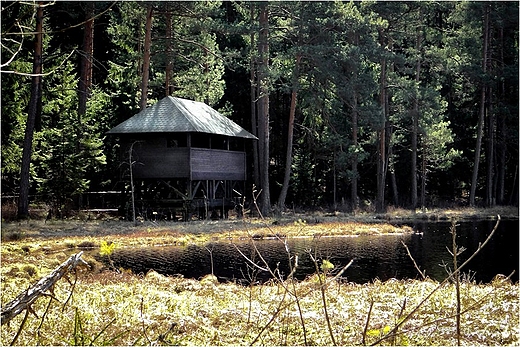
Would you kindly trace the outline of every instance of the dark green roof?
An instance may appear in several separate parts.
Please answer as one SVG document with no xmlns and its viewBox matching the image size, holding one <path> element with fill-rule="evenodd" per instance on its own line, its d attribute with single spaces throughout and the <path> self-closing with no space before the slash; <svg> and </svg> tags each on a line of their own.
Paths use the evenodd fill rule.
<svg viewBox="0 0 520 347">
<path fill-rule="evenodd" d="M 156 133 L 171 132 L 196 132 L 246 138 L 256 139 L 256 137 L 231 120 L 225 117 L 209 106 L 204 103 L 168 96 L 111 129 L 108 134 Z"/>
</svg>

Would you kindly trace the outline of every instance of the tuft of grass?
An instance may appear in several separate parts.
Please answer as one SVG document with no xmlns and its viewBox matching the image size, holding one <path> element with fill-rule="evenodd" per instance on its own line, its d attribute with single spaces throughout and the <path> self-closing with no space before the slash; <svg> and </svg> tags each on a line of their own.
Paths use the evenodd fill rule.
<svg viewBox="0 0 520 347">
<path fill-rule="evenodd" d="M 14 230 L 12 231 L 4 232 L 0 235 L 2 236 L 1 238 L 2 242 L 17 241 L 19 241 L 25 238 L 25 232 L 22 230 Z"/>
<path fill-rule="evenodd" d="M 23 266 L 21 270 L 29 276 L 29 278 L 38 277 L 40 273 L 38 269 L 35 265 L 31 264 L 26 264 L 28 265 Z"/>
</svg>

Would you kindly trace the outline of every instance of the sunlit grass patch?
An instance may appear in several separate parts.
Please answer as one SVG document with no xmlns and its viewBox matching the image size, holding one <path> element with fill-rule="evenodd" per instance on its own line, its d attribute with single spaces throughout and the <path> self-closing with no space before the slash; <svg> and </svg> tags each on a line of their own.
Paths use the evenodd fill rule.
<svg viewBox="0 0 520 347">
<path fill-rule="evenodd" d="M 142 344 L 215 345 L 246 345 L 257 339 L 257 343 L 267 345 L 303 345 L 303 328 L 296 304 L 295 295 L 299 298 L 308 344 L 331 345 L 326 328 L 320 293 L 311 277 L 307 281 L 281 283 L 274 281 L 261 285 L 247 287 L 232 283 L 217 283 L 208 279 L 196 280 L 164 276 L 152 271 L 144 276 L 107 271 L 100 273 L 84 272 L 80 274 L 71 300 L 66 306 L 62 304 L 71 289 L 66 281 L 56 286 L 55 295 L 62 303 L 53 301 L 39 330 L 39 326 L 49 300 L 42 297 L 33 307 L 39 318 L 29 314 L 27 325 L 16 343 L 22 345 L 73 344 L 78 341 L 78 319 L 81 323 L 84 341 L 89 342 L 101 332 L 96 343 L 108 342 L 115 345 Z M 370 302 L 374 303 L 365 338 L 370 343 L 381 337 L 398 321 L 400 312 L 407 313 L 439 284 L 431 280 L 377 281 L 367 284 L 340 283 L 332 282 L 326 289 L 327 301 L 330 320 L 338 344 L 347 345 L 361 344 Z M 518 343 L 518 284 L 498 280 L 485 286 L 464 282 L 462 288 L 463 308 L 472 308 L 462 316 L 464 344 L 508 345 Z M 454 287 L 450 284 L 440 289 L 400 330 L 396 342 L 426 345 L 450 345 L 455 342 L 454 323 Z M 7 275 L 2 280 L 2 304 L 6 302 L 31 283 L 30 279 Z M 22 314 L 2 329 L 1 342 L 9 345 L 22 319 Z M 294 286 L 293 294 L 286 291 Z"/>
</svg>

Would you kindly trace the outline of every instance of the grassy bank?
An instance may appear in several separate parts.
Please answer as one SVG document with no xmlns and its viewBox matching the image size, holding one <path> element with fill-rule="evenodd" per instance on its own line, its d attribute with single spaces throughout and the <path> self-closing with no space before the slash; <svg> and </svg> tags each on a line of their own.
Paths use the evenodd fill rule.
<svg viewBox="0 0 520 347">
<path fill-rule="evenodd" d="M 374 343 L 385 337 L 380 343 L 386 345 L 455 345 L 459 337 L 462 345 L 516 345 L 520 344 L 519 287 L 500 275 L 491 283 L 485 285 L 468 282 L 460 284 L 461 322 L 459 336 L 456 331 L 457 302 L 455 284 L 451 282 L 439 287 L 439 283 L 431 280 L 376 281 L 366 284 L 341 283 L 332 278 L 339 269 L 331 270 L 317 264 L 318 273 L 301 282 L 273 280 L 265 285 L 243 286 L 233 283 L 219 283 L 211 276 L 196 280 L 165 276 L 152 272 L 140 277 L 127 271 L 111 271 L 92 258 L 84 256 L 90 266 L 58 282 L 51 296 L 42 297 L 36 301 L 16 341 L 16 345 L 151 345 L 306 345 L 354 345 Z M 401 215 L 392 217 L 318 214 L 303 216 L 296 215 L 261 221 L 253 219 L 183 223 L 144 223 L 134 228 L 128 222 L 110 221 L 34 221 L 2 224 L 1 267 L 1 302 L 3 306 L 75 253 L 83 249 L 99 248 L 101 244 L 128 247 L 163 244 L 188 244 L 219 240 L 239 240 L 244 238 L 354 236 L 364 234 L 397 234 L 413 232 L 402 223 L 408 219 Z M 8 345 L 13 341 L 24 319 L 23 312 L 1 328 L 1 345 Z M 386 336 L 400 323 L 396 336 Z M 471 214 L 456 219 L 474 218 Z"/>
<path fill-rule="evenodd" d="M 431 221 L 496 219 L 498 214 L 504 219 L 519 219 L 518 207 L 496 207 L 491 209 L 473 208 L 417 210 L 413 211 L 403 209 L 389 208 L 386 214 L 378 214 L 362 211 L 355 213 L 328 213 L 318 212 L 304 213 L 288 212 L 281 215 L 263 220 L 255 218 L 233 219 L 215 221 L 169 222 L 164 221 L 154 222 L 149 221 L 141 222 L 135 227 L 129 222 L 105 218 L 84 220 L 76 219 L 43 221 L 45 220 L 31 220 L 20 222 L 2 222 L 2 242 L 12 241 L 35 243 L 44 243 L 48 240 L 61 241 L 70 244 L 78 244 L 94 240 L 119 241 L 131 245 L 150 242 L 153 244 L 174 242 L 180 244 L 195 242 L 205 242 L 217 239 L 248 238 L 254 236 L 258 238 L 271 237 L 275 235 L 293 237 L 339 235 L 351 236 L 396 233 L 408 233 L 412 231 L 405 223 L 427 220 Z"/>
<path fill-rule="evenodd" d="M 92 221 L 88 222 L 68 221 L 53 221 L 45 223 L 41 221 L 34 221 L 19 224 L 11 223 L 2 226 L 2 256 L 7 257 L 15 250 L 25 250 L 25 252 L 55 252 L 67 249 L 79 249 L 91 247 L 99 247 L 101 241 L 115 244 L 119 247 L 130 247 L 154 245 L 177 245 L 202 244 L 210 241 L 227 240 L 263 239 L 268 238 L 289 237 L 293 238 L 300 237 L 351 236 L 363 235 L 400 234 L 414 232 L 409 226 L 378 221 L 371 223 L 364 223 L 352 221 L 314 222 L 309 223 L 300 219 L 295 221 L 280 223 L 274 223 L 253 219 L 245 220 L 200 221 L 187 223 L 165 222 L 144 222 L 134 228 L 131 223 L 120 221 Z"/>
</svg>

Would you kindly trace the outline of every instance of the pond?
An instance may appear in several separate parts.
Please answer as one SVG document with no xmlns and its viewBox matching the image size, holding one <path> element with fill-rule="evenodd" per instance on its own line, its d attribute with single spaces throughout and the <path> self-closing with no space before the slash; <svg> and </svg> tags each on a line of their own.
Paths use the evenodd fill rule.
<svg viewBox="0 0 520 347">
<path fill-rule="evenodd" d="M 349 282 L 366 283 L 377 279 L 385 281 L 391 278 L 403 279 L 420 277 L 402 242 L 406 244 L 419 267 L 431 278 L 441 281 L 447 276 L 447 271 L 453 268 L 453 261 L 447 247 L 451 250 L 452 238 L 450 231 L 451 222 L 419 222 L 411 225 L 414 229 L 415 234 L 348 237 L 288 238 L 287 247 L 282 240 L 267 240 L 240 242 L 216 242 L 201 246 L 172 246 L 117 250 L 110 256 L 115 266 L 131 269 L 134 273 L 145 273 L 152 269 L 166 275 L 182 275 L 187 278 L 199 278 L 212 273 L 221 281 L 235 281 L 246 284 L 252 282 L 263 282 L 272 278 L 270 274 L 252 265 L 249 259 L 264 268 L 260 255 L 272 269 L 278 268 L 281 274 L 285 276 L 290 273 L 288 250 L 291 256 L 298 255 L 298 267 L 295 273 L 296 278 L 303 279 L 317 271 L 310 254 L 318 260 L 319 265 L 323 259 L 329 260 L 337 271 L 352 260 L 352 265 L 343 273 L 341 278 Z M 502 220 L 497 231 L 491 240 L 462 272 L 477 282 L 489 282 L 497 274 L 508 275 L 515 270 L 512 280 L 518 282 L 519 235 L 518 220 Z M 469 258 L 490 233 L 495 225 L 495 221 L 458 222 L 457 231 L 457 245 L 466 249 L 459 257 L 459 265 Z"/>
</svg>

